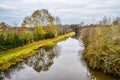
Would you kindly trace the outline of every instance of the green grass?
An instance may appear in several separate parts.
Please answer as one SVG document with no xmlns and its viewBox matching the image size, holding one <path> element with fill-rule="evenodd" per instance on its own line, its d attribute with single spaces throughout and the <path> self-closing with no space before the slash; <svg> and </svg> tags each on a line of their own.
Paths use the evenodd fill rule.
<svg viewBox="0 0 120 80">
<path fill-rule="evenodd" d="M 76 33 L 72 32 L 65 35 L 62 35 L 52 39 L 49 39 L 36 42 L 25 45 L 22 47 L 20 47 L 13 49 L 1 52 L 0 53 L 0 70 L 3 71 L 8 69 L 11 65 L 15 65 L 16 63 L 24 60 L 24 59 L 37 53 L 40 47 L 49 47 L 53 46 L 58 42 L 68 38 L 69 37 L 76 35 L 74 34 Z"/>
</svg>

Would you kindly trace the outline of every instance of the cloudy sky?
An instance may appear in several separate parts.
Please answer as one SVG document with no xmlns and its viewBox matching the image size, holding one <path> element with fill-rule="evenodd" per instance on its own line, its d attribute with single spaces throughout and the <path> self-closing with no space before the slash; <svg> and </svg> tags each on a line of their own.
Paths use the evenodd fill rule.
<svg viewBox="0 0 120 80">
<path fill-rule="evenodd" d="M 120 16 L 120 0 L 0 0 L 0 22 L 4 22 L 3 21 L 9 24 L 14 24 L 16 23 L 21 24 L 21 23 L 25 16 L 28 16 L 32 14 L 35 10 L 40 9 L 48 9 L 50 13 L 54 16 L 59 16 L 63 24 L 73 24 L 79 23 L 83 21 L 87 24 L 88 23 L 94 23 L 101 19 L 105 16 L 110 17 L 116 16 Z"/>
</svg>

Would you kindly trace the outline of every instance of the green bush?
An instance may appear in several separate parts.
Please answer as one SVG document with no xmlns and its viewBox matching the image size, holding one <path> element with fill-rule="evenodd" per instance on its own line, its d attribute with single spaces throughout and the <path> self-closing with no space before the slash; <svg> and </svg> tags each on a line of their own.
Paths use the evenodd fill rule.
<svg viewBox="0 0 120 80">
<path fill-rule="evenodd" d="M 49 32 L 45 34 L 45 39 L 52 38 L 56 37 L 55 36 L 52 32 Z"/>
</svg>

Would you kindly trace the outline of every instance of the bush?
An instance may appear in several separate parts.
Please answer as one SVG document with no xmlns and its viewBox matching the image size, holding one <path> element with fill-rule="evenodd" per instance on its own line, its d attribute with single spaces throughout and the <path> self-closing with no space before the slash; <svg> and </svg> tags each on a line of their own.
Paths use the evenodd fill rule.
<svg viewBox="0 0 120 80">
<path fill-rule="evenodd" d="M 2 51 L 14 48 L 25 45 L 26 44 L 31 43 L 35 41 L 37 41 L 45 38 L 43 37 L 46 35 L 42 35 L 40 34 L 36 31 L 12 31 L 6 32 L 8 31 L 4 31 L 0 32 L 0 51 Z"/>
<path fill-rule="evenodd" d="M 45 39 L 52 38 L 56 37 L 55 36 L 52 32 L 49 32 L 45 34 Z"/>
</svg>

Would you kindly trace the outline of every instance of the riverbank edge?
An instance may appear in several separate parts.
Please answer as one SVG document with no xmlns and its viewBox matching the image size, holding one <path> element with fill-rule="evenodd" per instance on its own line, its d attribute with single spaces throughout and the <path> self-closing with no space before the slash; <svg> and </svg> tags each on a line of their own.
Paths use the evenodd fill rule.
<svg viewBox="0 0 120 80">
<path fill-rule="evenodd" d="M 104 53 L 98 54 L 96 54 L 96 51 L 94 51 L 89 54 L 86 53 L 89 51 L 85 45 L 84 44 L 85 48 L 83 53 L 83 57 L 87 64 L 90 69 L 102 72 L 104 74 L 110 75 L 114 77 L 120 78 L 120 55 L 118 54 L 113 54 L 105 55 Z M 85 43 L 85 41 L 86 40 L 82 39 L 83 43 Z"/>
<path fill-rule="evenodd" d="M 37 53 L 38 52 L 40 47 L 49 47 L 53 46 L 57 43 L 70 37 L 74 36 L 75 34 L 76 33 L 72 32 L 70 33 L 56 37 L 56 38 L 44 40 L 39 41 L 28 44 L 22 47 L 20 47 L 6 51 L 0 52 L 0 54 L 3 54 L 1 55 L 0 56 L 0 71 L 4 71 L 8 69 L 10 66 L 14 65 L 18 62 L 20 62 L 27 58 L 28 57 L 29 57 Z"/>
</svg>

